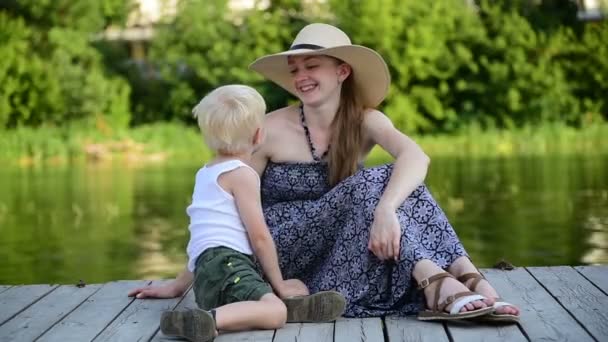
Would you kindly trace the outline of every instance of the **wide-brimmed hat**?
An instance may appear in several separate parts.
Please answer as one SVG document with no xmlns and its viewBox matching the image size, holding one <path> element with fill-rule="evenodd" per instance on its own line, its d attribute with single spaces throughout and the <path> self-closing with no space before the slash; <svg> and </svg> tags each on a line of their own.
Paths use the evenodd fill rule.
<svg viewBox="0 0 608 342">
<path fill-rule="evenodd" d="M 354 83 L 357 92 L 362 98 L 362 103 L 367 107 L 375 107 L 383 101 L 388 92 L 390 81 L 390 76 L 387 65 L 381 56 L 375 51 L 366 47 L 352 44 L 350 38 L 342 31 L 334 26 L 318 23 L 314 23 L 306 26 L 298 33 L 289 50 L 259 58 L 249 67 L 296 96 L 296 91 L 289 70 L 287 56 L 300 55 L 326 55 L 335 57 L 349 64 L 353 70 Z"/>
</svg>

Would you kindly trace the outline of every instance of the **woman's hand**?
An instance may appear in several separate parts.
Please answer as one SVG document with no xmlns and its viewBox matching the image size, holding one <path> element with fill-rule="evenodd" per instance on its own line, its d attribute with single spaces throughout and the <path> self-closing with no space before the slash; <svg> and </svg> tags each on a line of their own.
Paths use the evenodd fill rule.
<svg viewBox="0 0 608 342">
<path fill-rule="evenodd" d="M 285 298 L 297 296 L 304 296 L 309 295 L 309 291 L 305 284 L 301 281 L 297 279 L 289 279 L 283 281 L 279 289 L 275 289 L 275 290 L 280 298 Z"/>
<path fill-rule="evenodd" d="M 399 222 L 395 210 L 385 207 L 379 205 L 376 209 L 374 215 L 374 219 L 370 231 L 370 237 L 368 245 L 368 249 L 381 260 L 398 260 L 400 253 L 400 245 L 401 231 Z"/>
<path fill-rule="evenodd" d="M 181 296 L 184 292 L 177 286 L 175 280 L 170 283 L 165 285 L 157 286 L 147 286 L 138 288 L 131 290 L 128 294 L 129 297 L 135 297 L 139 299 L 150 298 L 173 298 Z"/>
</svg>

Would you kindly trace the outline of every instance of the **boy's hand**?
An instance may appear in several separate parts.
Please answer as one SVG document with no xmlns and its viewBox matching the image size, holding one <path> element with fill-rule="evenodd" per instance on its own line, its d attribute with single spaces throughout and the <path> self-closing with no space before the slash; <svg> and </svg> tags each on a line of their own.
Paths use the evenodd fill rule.
<svg viewBox="0 0 608 342">
<path fill-rule="evenodd" d="M 142 287 L 131 290 L 128 294 L 129 297 L 135 297 L 139 299 L 148 298 L 173 298 L 181 296 L 182 294 L 180 290 L 174 286 L 173 282 L 167 285 L 157 286 L 150 286 Z"/>
<path fill-rule="evenodd" d="M 305 284 L 301 281 L 297 279 L 289 279 L 283 281 L 279 289 L 275 289 L 280 298 L 285 298 L 297 296 L 302 296 L 309 295 L 309 291 Z"/>
</svg>

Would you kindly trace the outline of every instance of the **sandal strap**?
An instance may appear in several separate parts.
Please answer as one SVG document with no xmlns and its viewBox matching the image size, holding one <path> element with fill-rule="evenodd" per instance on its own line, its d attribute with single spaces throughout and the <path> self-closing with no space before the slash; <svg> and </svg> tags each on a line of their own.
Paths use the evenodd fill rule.
<svg viewBox="0 0 608 342">
<path fill-rule="evenodd" d="M 511 303 L 507 302 L 500 298 L 497 298 L 493 306 L 494 309 L 496 309 L 500 307 L 509 306 L 515 306 Z"/>
<path fill-rule="evenodd" d="M 472 294 L 474 295 L 470 295 L 458 298 L 452 305 L 450 312 L 451 315 L 458 314 L 462 308 L 471 303 L 475 301 L 481 301 L 486 299 L 487 298 L 483 296 L 478 294 Z M 476 309 L 474 310 L 467 310 L 467 312 L 474 312 L 480 310 L 487 310 L 485 309 Z"/>
<path fill-rule="evenodd" d="M 468 286 L 469 290 L 474 291 L 479 283 L 480 281 L 485 279 L 485 277 L 479 273 L 477 273 L 471 272 L 473 273 L 468 273 L 464 274 L 457 278 L 457 280 L 458 280 L 464 284 L 467 281 L 471 279 L 476 279 Z"/>
<path fill-rule="evenodd" d="M 438 312 L 439 302 L 439 298 L 441 289 L 444 281 L 448 278 L 454 278 L 450 273 L 446 272 L 442 272 L 434 275 L 430 277 L 423 279 L 419 284 L 418 288 L 423 289 L 430 285 L 431 283 L 438 282 L 434 292 L 434 299 L 433 310 Z"/>
<path fill-rule="evenodd" d="M 446 307 L 454 302 L 458 299 L 462 297 L 469 296 L 474 296 L 479 294 L 469 291 L 463 291 L 447 297 L 445 301 L 442 304 L 438 305 L 436 303 L 436 310 L 440 312 L 443 312 Z M 470 300 L 472 301 L 477 300 L 479 299 L 473 299 L 475 300 Z"/>
<path fill-rule="evenodd" d="M 418 289 L 423 289 L 430 285 L 432 283 L 436 281 L 447 277 L 451 277 L 454 278 L 450 273 L 446 272 L 442 272 L 427 278 L 422 279 L 418 284 Z M 437 287 L 440 288 L 440 286 Z"/>
</svg>

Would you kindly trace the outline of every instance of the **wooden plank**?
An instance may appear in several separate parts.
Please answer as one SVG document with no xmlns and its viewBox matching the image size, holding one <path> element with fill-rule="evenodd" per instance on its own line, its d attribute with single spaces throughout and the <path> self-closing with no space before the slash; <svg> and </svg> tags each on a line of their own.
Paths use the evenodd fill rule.
<svg viewBox="0 0 608 342">
<path fill-rule="evenodd" d="M 449 332 L 455 342 L 462 341 L 528 341 L 521 331 L 518 329 L 517 325 L 501 325 L 479 324 L 472 322 L 463 322 L 459 324 L 455 322 L 446 324 Z"/>
<path fill-rule="evenodd" d="M 276 330 L 274 341 L 275 342 L 311 341 L 318 342 L 333 342 L 334 328 L 334 323 L 288 323 L 283 328 Z"/>
<path fill-rule="evenodd" d="M 91 285 L 80 288 L 73 285 L 63 285 L 11 319 L 0 327 L 0 342 L 19 341 L 31 341 L 35 339 L 51 327 L 78 306 L 101 287 L 100 285 Z"/>
<path fill-rule="evenodd" d="M 578 323 L 524 268 L 518 268 L 512 271 L 490 270 L 481 270 L 498 292 L 505 300 L 518 306 L 521 315 L 519 324 L 531 340 L 578 341 L 589 341 L 593 340 Z"/>
<path fill-rule="evenodd" d="M 170 299 L 151 299 L 135 300 L 98 336 L 93 341 L 145 341 L 151 339 L 159 329 L 161 313 L 166 310 L 172 310 L 182 298 L 174 298 Z M 154 281 L 151 285 L 162 285 L 172 280 L 164 280 L 162 281 Z"/>
<path fill-rule="evenodd" d="M 380 342 L 384 340 L 384 337 L 382 327 L 382 320 L 379 318 L 366 318 L 362 319 L 348 318 L 341 318 L 335 321 L 335 327 L 334 342 L 366 341 L 375 342 Z"/>
<path fill-rule="evenodd" d="M 443 324 L 436 322 L 428 322 L 420 321 L 414 316 L 409 316 L 405 317 L 385 317 L 385 323 L 389 342 L 403 342 L 426 341 L 431 342 L 438 341 L 449 341 L 449 338 Z"/>
<path fill-rule="evenodd" d="M 57 288 L 59 285 L 25 285 L 23 286 L 14 286 L 0 294 L 0 326 L 17 314 L 22 311 L 41 298 Z"/>
<path fill-rule="evenodd" d="M 0 293 L 1 293 L 11 288 L 13 286 L 7 285 L 0 285 Z"/>
<path fill-rule="evenodd" d="M 125 308 L 131 304 L 134 299 L 126 296 L 128 292 L 133 289 L 150 283 L 150 281 L 136 280 L 138 281 L 119 281 L 103 284 L 100 290 L 87 299 L 83 304 L 69 314 L 51 329 L 41 336 L 40 341 L 72 341 L 76 342 L 81 341 L 90 341 L 96 336 L 118 316 Z"/>
<path fill-rule="evenodd" d="M 608 297 L 573 268 L 564 266 L 560 267 L 529 267 L 528 270 L 561 304 L 597 341 L 608 341 Z"/>
<path fill-rule="evenodd" d="M 214 341 L 217 342 L 272 342 L 275 331 L 273 330 L 258 330 L 254 331 L 247 331 L 231 333 L 224 333 L 218 336 Z"/>
<path fill-rule="evenodd" d="M 578 266 L 574 268 L 583 275 L 596 286 L 602 290 L 606 294 L 608 294 L 608 265 L 603 265 L 601 266 Z"/>
</svg>

